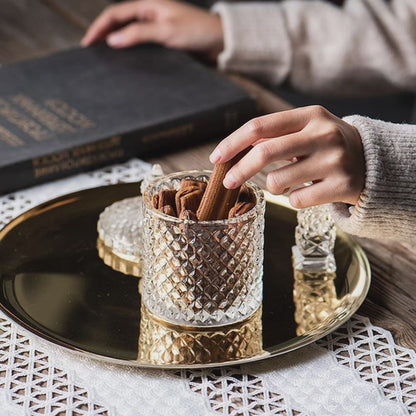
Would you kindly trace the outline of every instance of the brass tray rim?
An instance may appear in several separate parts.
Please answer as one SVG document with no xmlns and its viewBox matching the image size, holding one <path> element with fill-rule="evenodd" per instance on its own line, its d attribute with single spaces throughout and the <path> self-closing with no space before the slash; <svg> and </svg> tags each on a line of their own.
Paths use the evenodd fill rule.
<svg viewBox="0 0 416 416">
<path fill-rule="evenodd" d="M 221 362 L 201 364 L 154 364 L 105 356 L 81 349 L 52 337 L 27 323 L 0 302 L 0 310 L 4 313 L 14 322 L 32 334 L 40 338 L 41 340 L 85 358 L 85 357 L 110 364 L 153 369 L 164 369 L 169 370 L 213 368 L 251 363 L 285 354 L 306 346 L 324 337 L 348 321 L 363 303 L 368 293 L 371 282 L 371 271 L 368 259 L 364 251 L 354 238 L 337 227 L 337 237 L 341 236 L 347 243 L 356 257 L 359 264 L 359 269 L 364 277 L 361 291 L 345 315 L 339 319 L 335 319 L 328 325 L 323 325 L 319 327 L 312 333 L 295 337 L 266 349 L 262 353 L 252 357 Z M 51 209 L 59 202 L 59 206 L 64 202 L 68 204 L 80 198 L 78 194 L 87 192 L 91 190 L 118 185 L 114 184 L 85 189 L 60 196 L 44 202 L 29 209 L 13 219 L 0 230 L 0 241 L 6 235 L 8 231 L 16 226 L 33 213 L 39 214 Z M 288 196 L 280 195 L 274 195 L 263 189 L 266 202 L 271 202 L 285 207 L 291 210 L 298 211 L 289 204 Z M 66 201 L 60 201 L 65 197 Z M 320 332 L 320 328 L 326 328 Z"/>
</svg>

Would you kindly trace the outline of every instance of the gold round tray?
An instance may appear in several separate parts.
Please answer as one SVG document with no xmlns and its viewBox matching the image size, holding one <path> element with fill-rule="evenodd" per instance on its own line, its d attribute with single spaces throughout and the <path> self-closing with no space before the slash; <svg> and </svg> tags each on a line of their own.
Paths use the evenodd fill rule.
<svg viewBox="0 0 416 416">
<path fill-rule="evenodd" d="M 337 272 L 332 274 L 308 275 L 293 270 L 291 255 L 297 214 L 288 204 L 286 198 L 267 195 L 265 235 L 264 298 L 262 307 L 251 318 L 237 324 L 215 328 L 187 328 L 163 323 L 141 308 L 140 278 L 123 274 L 104 264 L 98 253 L 96 228 L 98 217 L 105 207 L 116 201 L 138 195 L 138 183 L 114 185 L 76 192 L 50 201 L 31 209 L 14 220 L 0 231 L 0 309 L 15 321 L 33 333 L 53 343 L 90 357 L 126 365 L 166 368 L 191 368 L 235 364 L 263 359 L 290 351 L 308 344 L 324 336 L 346 321 L 358 308 L 364 300 L 370 284 L 370 274 L 368 262 L 361 248 L 348 236 L 338 230 L 335 252 Z"/>
</svg>

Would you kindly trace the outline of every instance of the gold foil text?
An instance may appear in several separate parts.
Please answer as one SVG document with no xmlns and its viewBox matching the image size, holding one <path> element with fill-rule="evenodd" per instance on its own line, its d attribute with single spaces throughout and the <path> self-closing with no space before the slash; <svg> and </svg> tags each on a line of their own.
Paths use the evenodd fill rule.
<svg viewBox="0 0 416 416">
<path fill-rule="evenodd" d="M 142 141 L 145 143 L 156 141 L 161 139 L 177 137 L 186 136 L 192 133 L 194 129 L 194 125 L 192 123 L 188 123 L 181 126 L 175 127 L 168 129 L 149 134 L 142 137 Z"/>
<path fill-rule="evenodd" d="M 79 111 L 62 100 L 60 99 L 49 99 L 45 101 L 45 105 L 52 111 L 57 114 L 68 122 L 74 125 L 83 129 L 93 128 L 95 124 L 83 114 Z"/>
<path fill-rule="evenodd" d="M 16 147 L 24 145 L 24 142 L 11 132 L 5 128 L 4 127 L 0 126 L 0 140 L 1 140 L 11 146 Z"/>
<path fill-rule="evenodd" d="M 19 94 L 12 97 L 12 101 L 17 105 L 26 111 L 31 114 L 32 117 L 44 125 L 52 131 L 60 133 L 71 132 L 75 132 L 76 129 L 63 120 L 53 113 L 44 108 L 40 105 L 36 103 L 33 99 L 23 94 Z"/>
<path fill-rule="evenodd" d="M 49 138 L 51 133 L 46 130 L 38 123 L 15 109 L 9 104 L 4 100 L 0 98 L 0 114 L 9 122 L 13 124 L 32 137 L 36 140 L 41 141 Z"/>
</svg>

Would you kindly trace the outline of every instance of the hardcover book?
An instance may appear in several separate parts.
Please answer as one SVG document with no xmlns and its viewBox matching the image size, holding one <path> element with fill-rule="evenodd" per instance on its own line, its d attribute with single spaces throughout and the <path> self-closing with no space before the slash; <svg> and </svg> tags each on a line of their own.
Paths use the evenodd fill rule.
<svg viewBox="0 0 416 416">
<path fill-rule="evenodd" d="M 256 104 L 250 95 L 211 69 L 204 66 L 184 53 L 153 45 L 145 45 L 125 50 L 113 50 L 102 44 L 88 48 L 66 51 L 43 58 L 4 67 L 0 71 L 0 193 L 2 193 L 107 164 L 118 162 L 134 156 L 144 157 L 211 140 L 219 140 L 257 113 Z"/>
</svg>

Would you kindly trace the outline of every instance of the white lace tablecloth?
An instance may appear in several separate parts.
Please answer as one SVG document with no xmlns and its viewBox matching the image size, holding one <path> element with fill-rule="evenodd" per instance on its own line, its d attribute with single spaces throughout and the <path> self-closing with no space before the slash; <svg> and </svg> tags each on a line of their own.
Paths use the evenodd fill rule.
<svg viewBox="0 0 416 416">
<path fill-rule="evenodd" d="M 42 340 L 21 328 L 0 312 L 0 416 L 43 415 L 95 415 L 99 416 L 214 415 L 354 416 L 387 416 L 416 415 L 416 355 L 414 351 L 396 345 L 391 334 L 382 328 L 373 326 L 368 319 L 357 315 L 333 333 L 316 343 L 291 353 L 251 364 L 217 369 L 176 371 L 153 370 L 107 364 L 80 356 Z M 77 190 L 122 181 L 137 181 L 150 171 L 150 165 L 138 160 L 132 160 L 126 163 L 25 190 L 0 198 L 0 227 L 29 208 L 51 198 Z"/>
</svg>

